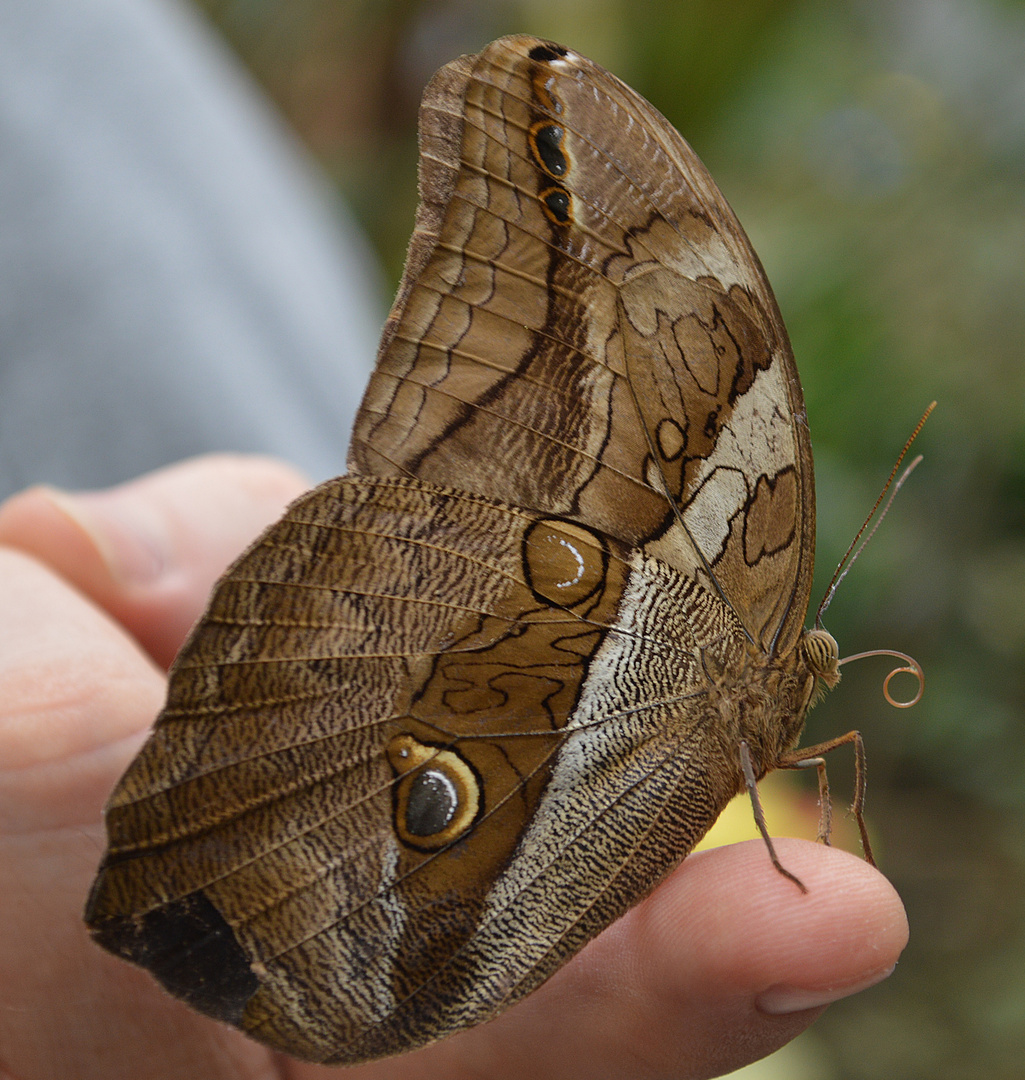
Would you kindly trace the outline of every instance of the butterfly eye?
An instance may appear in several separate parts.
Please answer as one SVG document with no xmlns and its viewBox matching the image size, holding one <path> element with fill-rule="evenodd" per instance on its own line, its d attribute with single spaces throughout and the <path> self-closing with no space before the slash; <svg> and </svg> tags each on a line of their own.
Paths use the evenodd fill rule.
<svg viewBox="0 0 1025 1080">
<path fill-rule="evenodd" d="M 813 674 L 820 678 L 830 687 L 834 686 L 839 679 L 839 653 L 836 641 L 826 630 L 814 629 L 805 632 L 802 642 L 802 647 L 809 666 Z"/>
<path fill-rule="evenodd" d="M 150 968 L 178 997 L 284 1052 L 323 1064 L 353 1064 L 410 1050 L 492 1017 L 534 988 L 671 871 L 741 786 L 776 767 L 801 767 L 829 747 L 859 736 L 794 751 L 809 703 L 839 678 L 837 642 L 821 629 L 804 632 L 815 533 L 811 451 L 797 370 L 771 290 L 740 226 L 694 152 L 654 108 L 598 66 L 552 42 L 517 35 L 450 64 L 428 88 L 421 113 L 421 203 L 408 262 L 350 445 L 349 472 L 303 497 L 227 572 L 171 675 L 167 709 L 106 808 L 110 846 L 88 902 L 87 923 L 105 948 Z"/>
</svg>

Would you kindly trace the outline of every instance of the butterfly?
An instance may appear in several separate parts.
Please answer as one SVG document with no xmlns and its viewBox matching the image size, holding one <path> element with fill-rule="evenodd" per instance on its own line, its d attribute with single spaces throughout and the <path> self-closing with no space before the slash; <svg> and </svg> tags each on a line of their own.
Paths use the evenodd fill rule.
<svg viewBox="0 0 1025 1080">
<path fill-rule="evenodd" d="M 815 528 L 812 456 L 801 386 L 783 322 L 759 261 L 735 216 L 691 148 L 651 105 L 598 65 L 554 43 L 517 35 L 446 65 L 427 87 L 421 111 L 420 203 L 405 270 L 354 430 L 346 473 L 303 496 L 226 573 L 172 669 L 166 708 L 106 807 L 109 846 L 88 901 L 86 920 L 100 945 L 149 969 L 165 987 L 195 1007 L 299 1058 L 332 1063 L 356 1062 L 408 1050 L 489 1018 L 525 995 L 657 884 L 690 851 L 732 797 L 772 769 L 806 761 L 795 747 L 816 688 L 838 679 L 836 642 L 822 629 L 805 630 Z"/>
</svg>

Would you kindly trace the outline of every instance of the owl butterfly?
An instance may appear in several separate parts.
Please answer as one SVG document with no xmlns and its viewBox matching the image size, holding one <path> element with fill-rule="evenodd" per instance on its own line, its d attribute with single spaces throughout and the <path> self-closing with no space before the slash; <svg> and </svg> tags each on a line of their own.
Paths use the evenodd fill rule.
<svg viewBox="0 0 1025 1080">
<path fill-rule="evenodd" d="M 837 681 L 837 645 L 823 630 L 803 630 L 812 577 L 814 524 L 812 459 L 801 388 L 783 322 L 759 262 L 737 220 L 690 147 L 651 105 L 599 66 L 551 42 L 511 36 L 444 67 L 427 87 L 421 111 L 420 204 L 405 271 L 355 427 L 346 474 L 301 497 L 226 573 L 173 667 L 166 708 L 106 807 L 109 846 L 88 902 L 87 921 L 100 945 L 149 969 L 172 994 L 276 1048 L 309 1060 L 344 1064 L 399 1053 L 489 1018 L 530 992 L 676 867 L 751 777 L 804 760 L 794 749 L 817 684 Z"/>
</svg>

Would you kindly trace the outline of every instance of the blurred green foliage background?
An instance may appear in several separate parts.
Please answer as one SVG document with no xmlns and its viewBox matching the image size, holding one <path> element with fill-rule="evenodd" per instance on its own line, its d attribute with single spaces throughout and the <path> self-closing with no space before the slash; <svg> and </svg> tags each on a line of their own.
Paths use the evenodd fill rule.
<svg viewBox="0 0 1025 1080">
<path fill-rule="evenodd" d="M 864 517 L 902 444 L 931 398 L 940 405 L 916 446 L 926 456 L 877 537 L 842 587 L 826 619 L 844 654 L 884 645 L 912 652 L 926 669 L 926 697 L 910 712 L 896 712 L 882 700 L 883 660 L 855 664 L 809 723 L 808 742 L 859 727 L 869 753 L 869 814 L 882 866 L 906 900 L 912 941 L 893 978 L 830 1009 L 794 1050 L 751 1070 L 751 1075 L 823 1080 L 1009 1080 L 1025 1073 L 1025 340 L 1025 4 L 1008 0 L 733 0 L 497 0 L 199 0 L 354 206 L 394 284 L 398 279 L 415 207 L 415 118 L 421 89 L 436 67 L 507 32 L 528 32 L 554 38 L 602 63 L 651 100 L 694 145 L 741 218 L 763 260 L 789 328 L 804 383 L 816 457 L 819 514 L 817 598 Z M 841 753 L 830 769 L 839 796 L 854 769 Z"/>
</svg>

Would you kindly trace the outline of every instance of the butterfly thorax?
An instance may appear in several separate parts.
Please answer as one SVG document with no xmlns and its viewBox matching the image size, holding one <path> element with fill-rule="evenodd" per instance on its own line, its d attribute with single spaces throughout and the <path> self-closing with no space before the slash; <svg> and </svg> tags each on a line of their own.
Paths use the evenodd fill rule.
<svg viewBox="0 0 1025 1080">
<path fill-rule="evenodd" d="M 781 657 L 769 658 L 759 650 L 749 648 L 745 666 L 729 680 L 714 680 L 711 697 L 724 721 L 723 730 L 729 732 L 737 745 L 742 738 L 748 745 L 759 778 L 775 768 L 779 760 L 796 746 L 800 738 L 808 711 L 839 679 L 837 644 L 825 630 L 806 630 L 795 648 Z M 738 789 L 743 787 L 738 758 Z"/>
</svg>

